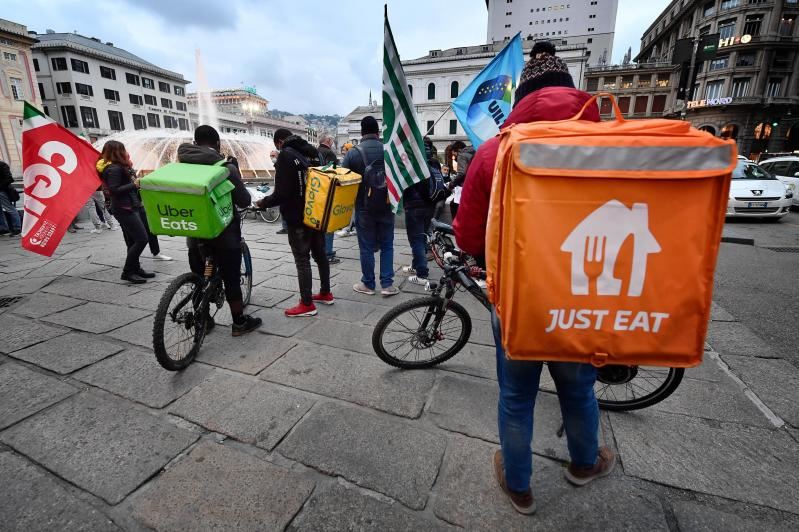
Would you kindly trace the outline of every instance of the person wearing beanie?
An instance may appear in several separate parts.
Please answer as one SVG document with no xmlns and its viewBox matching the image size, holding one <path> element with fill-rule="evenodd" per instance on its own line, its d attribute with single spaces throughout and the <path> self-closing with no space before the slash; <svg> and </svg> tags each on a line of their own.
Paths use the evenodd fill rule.
<svg viewBox="0 0 799 532">
<path fill-rule="evenodd" d="M 530 58 L 532 59 L 541 58 L 545 54 L 556 56 L 556 49 L 552 42 L 548 41 L 540 41 L 535 43 L 530 53 Z"/>
<path fill-rule="evenodd" d="M 429 272 L 427 257 L 427 235 L 433 215 L 434 204 L 430 196 L 430 182 L 426 179 L 404 189 L 402 193 L 402 203 L 404 212 L 406 231 L 412 254 L 412 261 L 410 265 L 403 266 L 402 271 L 409 274 L 407 281 L 412 284 L 427 286 Z M 431 175 L 434 168 L 440 172 L 440 164 L 434 156 L 435 147 L 429 137 L 423 137 L 423 144 L 427 163 L 431 168 Z"/>
<path fill-rule="evenodd" d="M 381 295 L 387 297 L 400 293 L 394 285 L 393 248 L 394 230 L 394 215 L 388 203 L 384 212 L 376 214 L 367 209 L 367 200 L 364 182 L 362 183 L 357 193 L 354 217 L 356 221 L 362 275 L 361 282 L 353 284 L 353 290 L 366 295 L 374 295 L 377 288 L 375 273 L 375 252 L 380 252 L 379 263 Z M 361 142 L 349 150 L 340 165 L 363 176 L 368 166 L 383 159 L 383 144 L 379 136 L 380 127 L 374 116 L 365 116 L 361 121 Z"/>
<path fill-rule="evenodd" d="M 233 336 L 242 336 L 260 327 L 262 319 L 244 314 L 244 306 L 240 280 L 240 270 L 242 258 L 241 247 L 241 227 L 239 213 L 234 208 L 232 221 L 228 225 L 216 238 L 208 239 L 187 238 L 189 265 L 194 274 L 203 276 L 205 259 L 201 251 L 201 246 L 212 253 L 224 285 L 225 296 L 229 306 L 233 322 L 231 328 Z M 223 160 L 229 173 L 227 179 L 235 187 L 231 193 L 233 203 L 239 208 L 245 208 L 250 206 L 252 199 L 242 181 L 236 159 L 222 155 L 219 133 L 210 125 L 200 125 L 194 132 L 194 144 L 185 143 L 178 146 L 177 157 L 179 162 L 184 163 L 206 165 L 214 165 Z M 212 317 L 206 325 L 208 332 L 215 326 Z"/>
<path fill-rule="evenodd" d="M 501 449 L 493 457 L 494 475 L 501 489 L 514 509 L 523 514 L 532 514 L 537 509 L 530 484 L 532 470 L 531 446 L 533 433 L 534 408 L 543 362 L 508 360 L 502 345 L 497 315 L 492 310 L 492 326 L 495 338 L 497 371 L 499 385 L 498 426 Z M 611 449 L 598 445 L 599 411 L 594 389 L 596 369 L 589 364 L 548 362 L 548 370 L 556 385 L 567 438 L 571 461 L 564 473 L 568 481 L 577 486 L 582 486 L 598 478 L 607 476 L 615 466 L 616 458 Z M 560 58 L 539 48 L 523 69 L 514 107 L 502 129 L 521 123 L 566 120 L 576 115 L 592 96 L 576 89 L 566 66 Z M 490 197 L 500 138 L 494 137 L 480 146 L 467 172 L 463 187 L 459 211 L 453 225 L 458 247 L 472 256 L 484 256 Z M 598 107 L 594 104 L 583 113 L 581 120 L 599 121 Z"/>
</svg>

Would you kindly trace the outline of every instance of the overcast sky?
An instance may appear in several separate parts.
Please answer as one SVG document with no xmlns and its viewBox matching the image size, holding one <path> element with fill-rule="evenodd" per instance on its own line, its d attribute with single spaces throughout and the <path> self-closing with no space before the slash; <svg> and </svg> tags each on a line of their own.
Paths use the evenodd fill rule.
<svg viewBox="0 0 799 532">
<path fill-rule="evenodd" d="M 382 80 L 383 2 L 376 0 L 343 0 L 331 1 L 303 0 L 3 0 L 0 17 L 23 24 L 36 31 L 76 32 L 110 42 L 159 66 L 182 73 L 189 80 L 195 79 L 194 49 L 201 48 L 210 85 L 214 88 L 254 85 L 260 94 L 270 100 L 270 107 L 300 113 L 312 112 L 346 114 L 357 105 L 366 104 L 370 88 L 378 98 Z M 401 58 L 410 59 L 426 55 L 429 50 L 479 44 L 486 41 L 487 13 L 484 0 L 388 0 L 390 20 Z M 618 63 L 630 45 L 637 52 L 641 34 L 667 4 L 669 0 L 620 0 L 613 58 Z"/>
</svg>

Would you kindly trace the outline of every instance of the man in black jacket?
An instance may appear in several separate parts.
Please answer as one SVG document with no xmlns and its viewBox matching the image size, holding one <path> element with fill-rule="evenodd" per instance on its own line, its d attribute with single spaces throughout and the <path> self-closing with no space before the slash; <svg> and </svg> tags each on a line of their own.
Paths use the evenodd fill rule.
<svg viewBox="0 0 799 532">
<path fill-rule="evenodd" d="M 259 200 L 257 204 L 259 208 L 265 208 L 279 206 L 281 214 L 287 225 L 288 238 L 297 269 L 301 301 L 297 306 L 285 310 L 285 316 L 290 317 L 313 316 L 317 314 L 315 303 L 333 305 L 334 299 L 330 289 L 330 270 L 325 251 L 325 234 L 303 224 L 305 201 L 305 184 L 308 167 L 319 165 L 319 154 L 316 148 L 286 129 L 278 129 L 273 136 L 274 145 L 280 150 L 275 167 L 275 187 L 273 193 Z M 319 294 L 312 294 L 312 277 L 310 261 L 311 256 L 318 265 L 321 287 Z"/>
<path fill-rule="evenodd" d="M 241 249 L 241 227 L 238 212 L 234 209 L 233 221 L 215 238 L 209 240 L 190 238 L 186 239 L 189 249 L 189 261 L 192 272 L 203 276 L 204 266 L 204 258 L 201 252 L 200 245 L 213 254 L 215 263 L 223 280 L 226 298 L 233 318 L 232 336 L 240 336 L 256 329 L 262 324 L 262 319 L 243 314 L 244 306 L 240 283 L 240 270 L 242 258 Z M 195 144 L 180 144 L 177 154 L 179 162 L 194 164 L 213 165 L 224 158 L 220 153 L 221 146 L 218 132 L 211 126 L 201 125 L 194 131 Z M 225 166 L 229 172 L 228 179 L 235 187 L 231 194 L 234 204 L 240 208 L 247 208 L 251 203 L 251 196 L 242 182 L 237 163 L 232 157 Z M 214 327 L 211 321 L 209 328 Z"/>
<path fill-rule="evenodd" d="M 334 140 L 332 136 L 326 134 L 321 137 L 318 148 L 320 164 L 322 166 L 330 164 L 339 165 L 339 160 L 336 154 L 332 149 Z M 341 262 L 341 259 L 337 258 L 333 248 L 334 242 L 334 233 L 330 232 L 325 235 L 325 249 L 327 258 L 329 264 L 337 264 Z"/>
<path fill-rule="evenodd" d="M 21 231 L 21 224 L 18 212 L 10 200 L 12 184 L 14 180 L 8 164 L 0 160 L 0 235 L 4 235 L 9 233 L 13 236 L 19 235 Z"/>
</svg>

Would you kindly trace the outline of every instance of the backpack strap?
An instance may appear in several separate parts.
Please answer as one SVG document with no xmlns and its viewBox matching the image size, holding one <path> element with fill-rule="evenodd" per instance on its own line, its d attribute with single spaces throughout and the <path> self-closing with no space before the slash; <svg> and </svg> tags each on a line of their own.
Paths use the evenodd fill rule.
<svg viewBox="0 0 799 532">
<path fill-rule="evenodd" d="M 366 158 L 365 151 L 366 150 L 362 150 L 360 144 L 359 146 L 355 146 L 355 150 L 361 155 L 361 158 L 364 164 L 364 174 L 366 171 L 366 169 L 369 165 Z"/>
</svg>

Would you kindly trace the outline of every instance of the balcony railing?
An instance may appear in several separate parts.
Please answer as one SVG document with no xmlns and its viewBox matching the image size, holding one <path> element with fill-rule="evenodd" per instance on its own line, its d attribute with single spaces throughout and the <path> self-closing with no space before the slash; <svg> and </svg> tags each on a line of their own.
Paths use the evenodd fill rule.
<svg viewBox="0 0 799 532">
<path fill-rule="evenodd" d="M 611 65 L 591 66 L 587 67 L 587 72 L 617 71 L 632 70 L 655 69 L 672 69 L 676 67 L 669 62 L 650 62 L 648 63 L 631 63 L 627 65 Z"/>
</svg>

